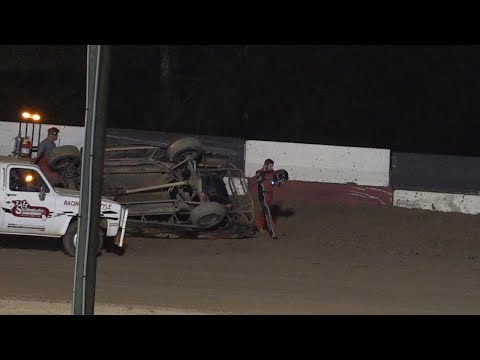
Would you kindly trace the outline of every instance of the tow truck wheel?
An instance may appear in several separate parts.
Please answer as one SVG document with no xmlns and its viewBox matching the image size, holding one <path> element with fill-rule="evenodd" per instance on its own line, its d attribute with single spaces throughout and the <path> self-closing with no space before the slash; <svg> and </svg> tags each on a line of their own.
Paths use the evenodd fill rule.
<svg viewBox="0 0 480 360">
<path fill-rule="evenodd" d="M 205 151 L 200 141 L 195 138 L 183 138 L 176 141 L 169 146 L 167 150 L 168 158 L 172 161 L 178 163 L 190 157 L 194 160 L 196 160 L 202 156 Z"/>
<path fill-rule="evenodd" d="M 192 210 L 190 214 L 190 219 L 193 225 L 197 226 L 203 229 L 209 229 L 213 228 L 221 223 L 225 217 L 226 213 L 225 206 L 219 203 L 215 202 L 204 202 Z"/>
<path fill-rule="evenodd" d="M 76 246 L 78 242 L 77 241 L 77 229 L 78 221 L 72 221 L 69 226 L 63 238 L 63 245 L 65 253 L 70 256 L 75 257 Z M 98 238 L 98 242 L 97 251 L 100 252 L 103 245 L 103 238 L 104 240 L 103 232 L 99 229 Z"/>
<path fill-rule="evenodd" d="M 60 166 L 63 162 L 68 161 L 72 163 L 73 165 L 78 166 L 81 161 L 81 155 L 79 150 L 76 146 L 70 145 L 64 145 L 51 150 L 47 153 L 46 158 L 47 163 L 49 167 L 53 169 L 58 170 Z"/>
</svg>

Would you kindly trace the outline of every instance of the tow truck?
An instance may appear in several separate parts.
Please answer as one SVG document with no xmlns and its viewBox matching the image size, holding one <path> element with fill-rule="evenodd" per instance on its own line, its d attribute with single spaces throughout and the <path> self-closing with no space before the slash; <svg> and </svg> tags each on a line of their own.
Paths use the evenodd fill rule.
<svg viewBox="0 0 480 360">
<path fill-rule="evenodd" d="M 52 185 L 38 165 L 34 164 L 31 159 L 8 156 L 0 156 L 0 235 L 15 235 L 45 238 L 63 238 L 63 246 L 65 253 L 71 256 L 75 256 L 77 241 L 77 229 L 80 194 L 77 190 L 56 187 Z M 98 237 L 98 250 L 100 252 L 105 238 L 113 239 L 113 244 L 122 249 L 124 245 L 125 230 L 128 216 L 128 210 L 115 201 L 102 197 L 101 204 L 101 219 Z"/>
</svg>

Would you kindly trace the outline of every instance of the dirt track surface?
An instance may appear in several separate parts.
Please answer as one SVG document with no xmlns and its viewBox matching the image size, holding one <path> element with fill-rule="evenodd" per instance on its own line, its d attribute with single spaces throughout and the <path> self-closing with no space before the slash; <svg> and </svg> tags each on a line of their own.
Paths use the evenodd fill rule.
<svg viewBox="0 0 480 360">
<path fill-rule="evenodd" d="M 478 217 L 458 214 L 448 214 L 391 208 L 336 207 L 284 202 L 282 209 L 291 209 L 289 216 L 280 218 L 278 225 L 280 239 L 274 241 L 261 234 L 253 239 L 231 240 L 174 240 L 129 238 L 127 251 L 123 257 L 104 252 L 98 259 L 97 286 L 97 303 L 127 306 L 136 305 L 163 308 L 185 309 L 202 313 L 261 314 L 480 314 L 480 225 Z M 68 302 L 72 296 L 74 261 L 59 250 L 57 241 L 43 240 L 39 242 L 21 238 L 0 238 L 0 298 Z"/>
<path fill-rule="evenodd" d="M 10 299 L 4 300 L 0 299 L 0 315 L 71 315 L 72 311 L 72 306 L 71 302 L 60 302 L 25 300 Z M 96 303 L 95 310 L 95 315 L 210 315 L 207 313 L 200 313 L 183 309 L 171 309 L 152 307 L 124 305 L 115 305 Z"/>
</svg>

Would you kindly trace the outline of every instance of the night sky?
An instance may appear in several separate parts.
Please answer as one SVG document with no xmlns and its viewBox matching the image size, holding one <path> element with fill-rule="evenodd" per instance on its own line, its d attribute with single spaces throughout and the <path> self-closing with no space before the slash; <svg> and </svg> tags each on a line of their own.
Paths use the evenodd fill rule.
<svg viewBox="0 0 480 360">
<path fill-rule="evenodd" d="M 252 139 L 385 148 L 408 152 L 480 155 L 478 140 L 480 113 L 480 46 L 412 45 L 373 46 L 347 45 L 338 46 L 306 45 L 190 45 L 120 46 L 111 46 L 112 54 L 109 107 L 109 127 L 204 134 Z M 0 120 L 16 121 L 23 108 L 41 112 L 46 122 L 70 125 L 82 125 L 84 120 L 86 53 L 86 46 L 17 46 L 0 46 Z"/>
</svg>

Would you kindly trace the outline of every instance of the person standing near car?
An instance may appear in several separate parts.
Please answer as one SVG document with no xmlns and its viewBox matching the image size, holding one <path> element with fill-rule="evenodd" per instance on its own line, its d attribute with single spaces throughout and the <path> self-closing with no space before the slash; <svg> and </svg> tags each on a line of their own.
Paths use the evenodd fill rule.
<svg viewBox="0 0 480 360">
<path fill-rule="evenodd" d="M 58 139 L 59 129 L 55 127 L 52 127 L 48 129 L 48 136 L 39 144 L 37 154 L 37 159 L 42 158 L 40 157 L 44 156 L 50 151 L 56 148 L 56 143 L 54 142 Z"/>
<path fill-rule="evenodd" d="M 37 156 L 35 160 L 35 164 L 39 166 L 46 177 L 51 184 L 58 184 L 61 180 L 60 173 L 56 170 L 49 167 L 47 163 L 46 156 L 48 153 L 57 147 L 55 141 L 58 139 L 59 129 L 52 127 L 48 129 L 48 135 L 39 145 L 37 151 Z"/>
<path fill-rule="evenodd" d="M 266 159 L 262 168 L 256 172 L 255 179 L 256 179 L 258 190 L 258 197 L 262 211 L 257 220 L 256 224 L 258 231 L 262 232 L 266 224 L 266 226 L 270 235 L 273 239 L 277 239 L 278 237 L 275 230 L 275 225 L 271 210 L 273 203 L 273 189 L 275 184 L 273 165 L 274 167 L 274 161 L 270 159 Z"/>
</svg>

